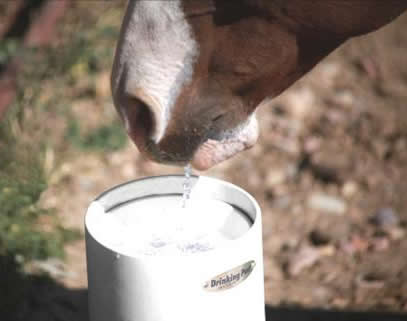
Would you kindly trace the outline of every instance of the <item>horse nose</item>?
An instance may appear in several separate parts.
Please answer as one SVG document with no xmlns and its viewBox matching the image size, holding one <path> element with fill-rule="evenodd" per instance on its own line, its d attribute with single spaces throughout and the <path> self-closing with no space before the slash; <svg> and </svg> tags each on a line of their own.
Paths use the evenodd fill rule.
<svg viewBox="0 0 407 321">
<path fill-rule="evenodd" d="M 143 89 L 138 88 L 134 90 L 125 90 L 122 96 L 123 98 L 119 103 L 119 108 L 127 130 L 130 136 L 135 141 L 137 145 L 140 145 L 141 141 L 151 140 L 157 143 L 162 137 L 164 133 L 164 118 L 163 111 L 158 101 L 150 95 L 146 94 Z"/>
</svg>

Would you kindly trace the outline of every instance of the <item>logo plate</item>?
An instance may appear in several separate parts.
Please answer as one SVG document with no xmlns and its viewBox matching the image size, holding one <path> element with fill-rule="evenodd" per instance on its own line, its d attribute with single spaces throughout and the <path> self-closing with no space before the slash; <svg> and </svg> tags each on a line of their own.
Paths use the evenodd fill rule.
<svg viewBox="0 0 407 321">
<path fill-rule="evenodd" d="M 228 271 L 218 275 L 214 277 L 207 281 L 204 285 L 205 290 L 213 292 L 225 290 L 232 288 L 238 285 L 248 278 L 252 272 L 256 264 L 253 260 L 246 263 Z"/>
</svg>

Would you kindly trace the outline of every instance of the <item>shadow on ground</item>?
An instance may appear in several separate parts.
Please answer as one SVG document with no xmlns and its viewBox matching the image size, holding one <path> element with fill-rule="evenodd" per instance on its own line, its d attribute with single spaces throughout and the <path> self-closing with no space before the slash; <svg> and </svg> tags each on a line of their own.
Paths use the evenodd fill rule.
<svg viewBox="0 0 407 321">
<path fill-rule="evenodd" d="M 266 306 L 266 321 L 342 321 L 403 321 L 407 320 L 407 314 L 371 312 L 361 312 L 339 311 L 333 311 L 317 309 L 305 309 L 297 307 L 289 308 L 285 308 Z"/>
<path fill-rule="evenodd" d="M 0 272 L 2 276 L 0 279 L 0 320 L 5 321 L 18 321 L 22 320 L 39 321 L 88 321 L 87 299 L 88 289 L 80 289 L 76 290 L 68 289 L 46 276 L 26 276 L 20 269 L 19 264 L 15 262 L 14 258 L 8 257 L 0 256 Z M 407 314 L 368 312 L 331 311 L 316 309 L 306 309 L 298 307 L 274 307 L 266 305 L 266 321 L 317 321 L 321 320 L 340 321 L 403 321 L 407 320 Z"/>
<path fill-rule="evenodd" d="M 0 321 L 7 321 L 88 321 L 87 302 L 87 290 L 83 289 L 75 290 L 68 289 L 55 281 L 46 275 L 38 276 L 26 275 L 21 269 L 21 265 L 16 262 L 13 256 L 0 256 Z"/>
</svg>

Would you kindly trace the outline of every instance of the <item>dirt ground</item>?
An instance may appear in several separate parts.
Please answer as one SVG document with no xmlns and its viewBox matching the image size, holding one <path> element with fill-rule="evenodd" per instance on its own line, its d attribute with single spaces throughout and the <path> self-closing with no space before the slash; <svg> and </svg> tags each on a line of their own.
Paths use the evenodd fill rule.
<svg viewBox="0 0 407 321">
<path fill-rule="evenodd" d="M 407 14 L 395 23 L 369 36 L 352 40 L 322 62 L 308 75 L 279 97 L 266 103 L 259 109 L 258 114 L 262 134 L 258 143 L 254 148 L 204 173 L 197 173 L 224 179 L 240 186 L 250 192 L 259 202 L 263 212 L 263 234 L 266 300 L 271 306 L 350 310 L 390 311 L 400 313 L 407 313 L 407 185 L 407 35 Z M 42 197 L 43 206 L 57 208 L 66 225 L 83 229 L 84 216 L 88 203 L 104 190 L 122 182 L 146 176 L 174 173 L 182 173 L 182 169 L 150 163 L 142 159 L 131 142 L 124 150 L 102 154 L 80 154 L 64 161 L 53 174 L 50 188 Z M 67 258 L 65 262 L 50 262 L 44 267 L 66 290 L 79 291 L 87 286 L 84 240 L 67 245 Z M 85 320 L 82 309 L 71 308 L 72 320 Z M 97 112 L 99 106 L 90 102 L 88 108 Z"/>
</svg>

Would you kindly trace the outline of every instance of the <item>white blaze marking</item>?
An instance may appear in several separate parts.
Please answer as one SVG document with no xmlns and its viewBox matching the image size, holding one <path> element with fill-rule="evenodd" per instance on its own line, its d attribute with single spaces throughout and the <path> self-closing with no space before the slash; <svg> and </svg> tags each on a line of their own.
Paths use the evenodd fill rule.
<svg viewBox="0 0 407 321">
<path fill-rule="evenodd" d="M 159 117 L 153 138 L 157 143 L 163 136 L 168 123 L 171 111 L 182 88 L 192 77 L 194 63 L 198 54 L 198 45 L 193 37 L 192 30 L 185 17 L 180 0 L 150 1 L 152 0 L 138 1 L 132 0 L 129 4 L 122 28 L 121 40 L 118 46 L 113 74 L 113 91 L 118 89 L 120 76 L 126 73 L 126 80 L 124 91 L 129 94 L 137 90 L 142 90 L 144 94 L 157 103 L 154 116 Z M 124 117 L 127 111 L 123 111 Z"/>
</svg>

